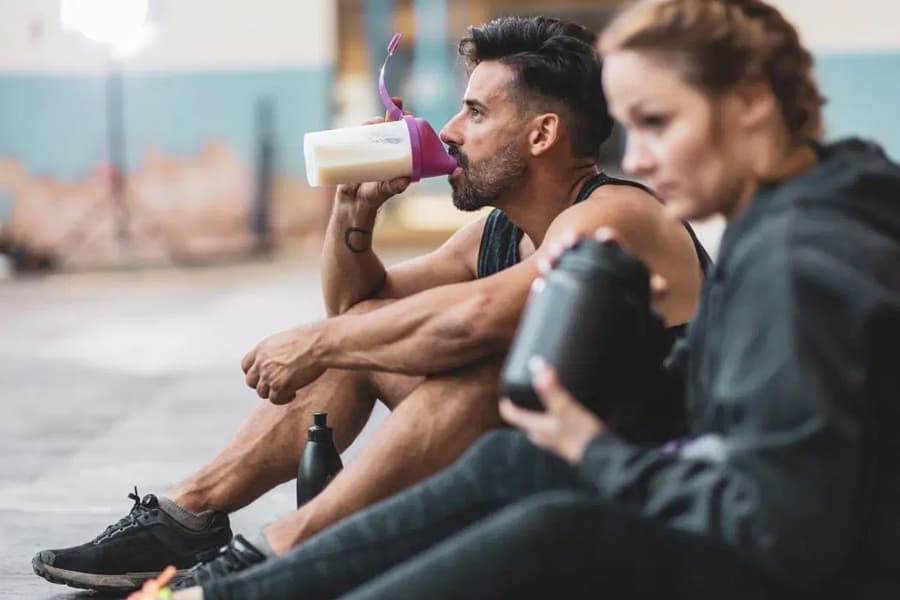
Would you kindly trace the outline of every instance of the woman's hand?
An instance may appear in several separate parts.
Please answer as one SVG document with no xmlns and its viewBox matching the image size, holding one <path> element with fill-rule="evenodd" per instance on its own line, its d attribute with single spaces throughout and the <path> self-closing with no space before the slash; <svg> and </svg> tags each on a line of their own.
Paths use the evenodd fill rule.
<svg viewBox="0 0 900 600">
<path fill-rule="evenodd" d="M 550 451 L 572 464 L 580 461 L 589 442 L 596 436 L 607 429 L 601 420 L 577 401 L 559 382 L 555 370 L 539 358 L 533 358 L 530 366 L 533 377 L 532 384 L 546 411 L 538 412 L 519 407 L 506 398 L 502 399 L 500 405 L 500 414 L 510 424 L 526 433 L 534 444 Z"/>
<path fill-rule="evenodd" d="M 544 285 L 543 279 L 556 267 L 562 255 L 576 245 L 582 238 L 570 231 L 564 233 L 555 241 L 550 244 L 547 256 L 538 261 L 538 268 L 541 276 L 534 284 L 539 287 Z M 667 280 L 659 274 L 651 274 L 650 282 L 651 290 L 651 301 L 654 306 L 658 306 L 658 303 L 666 298 L 669 288 Z M 625 251 L 633 254 L 627 245 L 623 241 L 619 233 L 609 227 L 603 227 L 596 230 L 593 237 L 598 241 L 617 245 Z"/>
</svg>

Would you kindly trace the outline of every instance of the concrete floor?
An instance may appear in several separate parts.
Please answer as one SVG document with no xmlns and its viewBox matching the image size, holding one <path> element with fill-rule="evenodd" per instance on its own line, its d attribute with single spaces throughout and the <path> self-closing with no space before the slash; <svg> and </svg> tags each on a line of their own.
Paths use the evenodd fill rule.
<svg viewBox="0 0 900 600">
<path fill-rule="evenodd" d="M 316 261 L 279 259 L 274 262 L 198 268 L 55 275 L 41 278 L 5 279 L 0 269 L 0 509 L 0 600 L 93 598 L 34 576 L 29 562 L 37 550 L 79 544 L 89 540 L 131 508 L 127 495 L 136 484 L 141 493 L 159 492 L 205 462 L 230 436 L 257 398 L 245 385 L 238 362 L 265 335 L 324 317 Z M 283 485 L 232 517 L 236 532 L 251 532 L 292 509 L 295 501 L 293 484 Z M 365 432 L 343 457 L 350 461 L 387 412 L 379 405 Z M 714 252 L 722 226 L 712 222 L 697 228 L 702 241 Z M 408 250 L 383 257 L 388 264 L 416 253 Z"/>
<path fill-rule="evenodd" d="M 273 263 L 93 274 L 64 274 L 41 278 L 0 280 L 0 546 L 0 599 L 91 598 L 95 596 L 48 583 L 31 573 L 30 559 L 38 550 L 84 543 L 131 509 L 127 495 L 136 484 L 142 493 L 162 491 L 208 459 L 226 441 L 255 401 L 255 394 L 244 385 L 239 360 L 259 339 L 273 332 L 323 317 L 317 263 L 281 259 Z M 232 518 L 235 532 L 252 532 L 294 507 L 294 485 L 286 483 Z M 386 413 L 380 406 L 361 442 Z M 359 450 L 359 442 L 344 455 L 347 461 Z"/>
</svg>

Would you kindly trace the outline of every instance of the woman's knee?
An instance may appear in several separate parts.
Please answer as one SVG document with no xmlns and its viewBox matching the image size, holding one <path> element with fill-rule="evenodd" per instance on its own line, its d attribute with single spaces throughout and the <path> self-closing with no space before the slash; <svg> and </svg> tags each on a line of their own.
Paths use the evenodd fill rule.
<svg viewBox="0 0 900 600">
<path fill-rule="evenodd" d="M 486 432 L 470 448 L 464 456 L 465 459 L 487 464 L 508 464 L 512 457 L 521 457 L 528 453 L 533 446 L 524 434 L 517 430 L 506 428 Z"/>
<path fill-rule="evenodd" d="M 508 515 L 510 519 L 521 521 L 521 527 L 523 531 L 531 530 L 544 533 L 549 537 L 555 532 L 564 532 L 582 528 L 598 519 L 598 515 L 602 510 L 599 500 L 583 490 L 570 489 L 551 490 L 533 495 L 520 501 L 508 509 Z"/>
<path fill-rule="evenodd" d="M 577 478 L 574 469 L 563 461 L 532 444 L 525 434 L 515 429 L 505 428 L 488 432 L 481 436 L 462 457 L 459 462 L 462 469 L 477 472 L 480 478 L 498 477 L 507 486 L 539 491 L 573 487 L 577 487 Z"/>
</svg>

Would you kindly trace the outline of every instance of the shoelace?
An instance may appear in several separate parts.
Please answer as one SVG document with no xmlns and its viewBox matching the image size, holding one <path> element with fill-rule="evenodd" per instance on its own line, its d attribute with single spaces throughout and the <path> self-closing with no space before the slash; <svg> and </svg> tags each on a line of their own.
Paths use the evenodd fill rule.
<svg viewBox="0 0 900 600">
<path fill-rule="evenodd" d="M 131 511 L 117 522 L 107 527 L 92 543 L 97 544 L 108 539 L 121 532 L 131 528 L 137 525 L 139 516 L 151 510 L 150 508 L 142 503 L 136 485 L 133 493 L 128 493 L 128 498 L 134 501 Z"/>
</svg>

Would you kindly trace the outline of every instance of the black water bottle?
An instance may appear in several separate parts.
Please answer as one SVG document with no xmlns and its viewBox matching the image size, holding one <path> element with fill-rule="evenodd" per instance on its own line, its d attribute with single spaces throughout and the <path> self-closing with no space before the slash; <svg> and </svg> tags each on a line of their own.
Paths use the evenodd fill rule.
<svg viewBox="0 0 900 600">
<path fill-rule="evenodd" d="M 561 383 L 583 404 L 605 419 L 615 410 L 614 403 L 627 396 L 639 373 L 636 369 L 648 329 L 652 324 L 661 329 L 661 322 L 650 309 L 650 275 L 645 265 L 613 243 L 584 238 L 561 257 L 557 266 L 546 277 L 543 285 L 534 285 L 502 373 L 503 393 L 516 404 L 540 411 L 541 405 L 534 391 L 529 363 L 533 357 L 540 356 L 556 369 Z"/>
<path fill-rule="evenodd" d="M 297 480 L 297 507 L 301 506 L 320 493 L 343 467 L 340 456 L 334 444 L 332 429 L 327 426 L 327 413 L 323 412 L 314 413 L 314 423 L 308 430 L 308 440 L 300 461 Z"/>
</svg>

